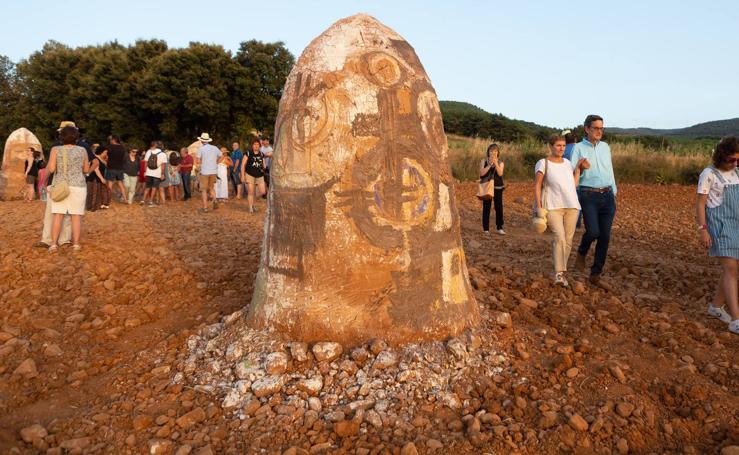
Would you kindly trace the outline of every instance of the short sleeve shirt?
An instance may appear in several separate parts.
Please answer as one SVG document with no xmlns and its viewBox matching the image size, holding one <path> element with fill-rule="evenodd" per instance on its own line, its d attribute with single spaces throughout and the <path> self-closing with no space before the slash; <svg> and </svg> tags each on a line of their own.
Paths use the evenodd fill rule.
<svg viewBox="0 0 739 455">
<path fill-rule="evenodd" d="M 542 201 L 548 210 L 567 208 L 571 208 L 580 209 L 572 168 L 570 161 L 564 158 L 562 163 L 556 163 L 549 161 L 546 165 L 546 174 L 545 171 L 545 159 L 540 159 L 535 166 L 535 173 L 540 172 L 544 174 L 544 184 L 546 187 L 546 201 Z"/>
<path fill-rule="evenodd" d="M 167 162 L 167 158 L 166 154 L 157 148 L 152 150 L 147 151 L 145 155 L 144 160 L 146 164 L 145 176 L 147 176 L 162 179 L 162 165 Z M 152 153 L 157 153 L 157 169 L 149 169 L 148 164 L 148 160 Z"/>
<path fill-rule="evenodd" d="M 200 165 L 200 174 L 205 175 L 216 175 L 218 170 L 218 160 L 221 155 L 221 151 L 216 147 L 210 144 L 205 144 L 200 147 L 197 152 L 197 157 L 201 160 Z"/>
<path fill-rule="evenodd" d="M 724 186 L 732 184 L 739 184 L 739 171 L 735 170 L 725 172 L 718 170 L 714 171 L 714 168 L 710 167 L 703 170 L 700 175 L 697 190 L 698 194 L 708 194 L 707 207 L 712 208 L 720 206 L 723 202 Z M 715 172 L 720 173 L 726 183 L 723 183 L 716 175 Z"/>
</svg>

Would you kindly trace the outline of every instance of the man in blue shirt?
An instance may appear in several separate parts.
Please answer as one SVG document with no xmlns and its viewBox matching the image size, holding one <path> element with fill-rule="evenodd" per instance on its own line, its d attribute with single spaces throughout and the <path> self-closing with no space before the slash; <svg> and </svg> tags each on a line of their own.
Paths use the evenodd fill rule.
<svg viewBox="0 0 739 455">
<path fill-rule="evenodd" d="M 232 151 L 231 157 L 233 164 L 230 168 L 230 175 L 233 186 L 236 193 L 236 199 L 242 199 L 243 185 L 240 177 L 241 163 L 242 165 L 243 154 L 240 149 L 240 145 L 237 141 L 232 144 Z"/>
<path fill-rule="evenodd" d="M 593 284 L 607 288 L 606 284 L 601 282 L 600 278 L 606 261 L 612 225 L 616 210 L 616 200 L 617 188 L 612 165 L 610 148 L 606 143 L 601 141 L 604 132 L 603 119 L 597 115 L 588 115 L 585 120 L 584 127 L 587 137 L 577 144 L 573 149 L 571 161 L 574 167 L 580 165 L 581 173 L 578 189 L 578 196 L 585 224 L 585 230 L 579 247 L 575 266 L 579 269 L 584 269 L 586 265 L 586 257 L 593 242 L 596 242 L 594 262 L 590 270 L 590 280 Z"/>
</svg>

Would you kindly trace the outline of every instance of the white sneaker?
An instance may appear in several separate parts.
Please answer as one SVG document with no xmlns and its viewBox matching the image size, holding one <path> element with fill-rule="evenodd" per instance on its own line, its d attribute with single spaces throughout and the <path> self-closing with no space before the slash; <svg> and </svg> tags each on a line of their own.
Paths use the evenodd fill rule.
<svg viewBox="0 0 739 455">
<path fill-rule="evenodd" d="M 499 229 L 498 231 L 497 229 L 497 233 L 501 235 L 506 235 L 506 233 L 503 229 Z"/>
<path fill-rule="evenodd" d="M 728 325 L 728 330 L 732 333 L 739 335 L 739 319 L 731 321 Z"/>
<path fill-rule="evenodd" d="M 723 322 L 728 323 L 732 322 L 732 318 L 724 308 L 725 307 L 715 307 L 709 304 L 707 312 L 709 316 L 711 316 L 719 319 Z"/>
<path fill-rule="evenodd" d="M 559 272 L 555 274 L 554 283 L 556 285 L 560 285 L 564 287 L 569 287 L 569 284 L 565 276 L 565 272 Z"/>
<path fill-rule="evenodd" d="M 488 230 L 483 230 L 483 234 L 485 235 L 489 235 L 490 233 L 490 231 Z"/>
</svg>

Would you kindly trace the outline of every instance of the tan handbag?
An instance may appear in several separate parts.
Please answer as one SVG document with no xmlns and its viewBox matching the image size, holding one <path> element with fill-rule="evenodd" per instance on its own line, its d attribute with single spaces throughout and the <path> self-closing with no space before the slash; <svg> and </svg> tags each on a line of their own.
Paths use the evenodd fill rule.
<svg viewBox="0 0 739 455">
<path fill-rule="evenodd" d="M 491 175 L 490 179 L 484 182 L 480 182 L 478 185 L 478 189 L 477 198 L 481 200 L 489 200 L 493 199 L 495 189 L 494 184 L 494 180 Z"/>
<path fill-rule="evenodd" d="M 68 179 L 67 156 L 68 155 L 67 151 L 64 147 L 62 150 L 63 153 L 62 158 L 65 179 L 60 181 L 56 183 L 52 186 L 48 187 L 48 192 L 51 198 L 55 202 L 60 202 L 69 197 L 70 191 L 67 179 Z"/>
</svg>

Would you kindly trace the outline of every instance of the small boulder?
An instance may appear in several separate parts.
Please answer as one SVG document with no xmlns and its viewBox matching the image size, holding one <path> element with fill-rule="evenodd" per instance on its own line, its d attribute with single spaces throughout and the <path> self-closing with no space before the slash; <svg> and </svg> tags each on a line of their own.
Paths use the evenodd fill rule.
<svg viewBox="0 0 739 455">
<path fill-rule="evenodd" d="M 334 342 L 318 342 L 312 346 L 312 351 L 316 359 L 320 362 L 324 361 L 329 362 L 333 361 L 340 356 L 343 352 L 343 348 L 341 344 Z"/>
</svg>

